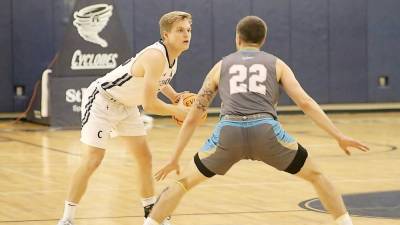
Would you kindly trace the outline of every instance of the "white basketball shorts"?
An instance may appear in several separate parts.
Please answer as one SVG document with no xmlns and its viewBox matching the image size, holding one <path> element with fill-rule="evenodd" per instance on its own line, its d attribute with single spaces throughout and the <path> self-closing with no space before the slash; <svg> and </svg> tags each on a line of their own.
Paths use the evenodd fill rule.
<svg viewBox="0 0 400 225">
<path fill-rule="evenodd" d="M 146 135 L 146 131 L 142 119 L 141 120 L 139 110 L 136 106 L 132 107 L 129 107 L 117 102 L 105 93 L 101 88 L 97 87 L 97 81 L 95 81 L 87 88 L 82 98 L 81 113 L 81 142 L 82 142 L 88 145 L 100 148 L 105 149 L 106 145 L 110 138 L 118 136 L 142 136 Z"/>
</svg>

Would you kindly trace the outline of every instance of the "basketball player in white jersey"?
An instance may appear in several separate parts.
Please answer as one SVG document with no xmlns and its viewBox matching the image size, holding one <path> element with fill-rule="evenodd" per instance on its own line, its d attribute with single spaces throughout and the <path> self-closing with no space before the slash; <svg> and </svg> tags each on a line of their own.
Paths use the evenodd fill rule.
<svg viewBox="0 0 400 225">
<path fill-rule="evenodd" d="M 172 115 L 183 121 L 189 109 L 182 104 L 174 105 L 163 102 L 156 96 L 160 91 L 172 102 L 178 99 L 180 94 L 175 91 L 169 84 L 177 69 L 177 63 L 179 55 L 189 48 L 191 37 L 191 15 L 185 12 L 173 11 L 162 16 L 159 22 L 160 28 L 161 40 L 147 47 L 138 53 L 135 57 L 128 60 L 117 68 L 92 83 L 88 88 L 82 100 L 82 123 L 81 140 L 85 145 L 85 150 L 80 164 L 73 176 L 65 204 L 64 215 L 57 225 L 72 225 L 76 208 L 86 190 L 89 178 L 102 161 L 105 154 L 106 145 L 110 138 L 118 136 L 123 139 L 128 149 L 136 159 L 138 167 L 139 190 L 146 218 L 156 200 L 153 184 L 151 154 L 146 139 L 146 131 L 137 106 L 142 105 L 147 113 L 162 115 Z M 163 224 L 168 224 L 167 219 Z"/>
</svg>

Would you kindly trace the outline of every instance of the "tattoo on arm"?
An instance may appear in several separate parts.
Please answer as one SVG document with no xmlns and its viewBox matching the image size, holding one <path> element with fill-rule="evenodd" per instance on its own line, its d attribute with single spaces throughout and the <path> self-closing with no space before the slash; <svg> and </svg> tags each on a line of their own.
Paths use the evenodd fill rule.
<svg viewBox="0 0 400 225">
<path fill-rule="evenodd" d="M 197 97 L 195 103 L 196 108 L 203 111 L 203 112 L 207 111 L 207 109 L 209 105 L 212 101 L 216 94 L 217 88 L 217 87 L 213 82 L 211 77 L 207 77 L 200 91 L 199 92 Z"/>
</svg>

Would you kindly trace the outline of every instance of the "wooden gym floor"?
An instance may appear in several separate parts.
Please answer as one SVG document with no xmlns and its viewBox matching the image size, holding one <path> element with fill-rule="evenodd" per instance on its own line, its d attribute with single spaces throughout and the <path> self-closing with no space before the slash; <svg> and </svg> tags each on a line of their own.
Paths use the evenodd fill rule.
<svg viewBox="0 0 400 225">
<path fill-rule="evenodd" d="M 284 115 L 279 118 L 285 129 L 309 150 L 310 155 L 318 161 L 323 170 L 344 195 L 355 225 L 400 225 L 400 219 L 400 118 L 400 112 L 382 113 L 334 114 L 330 116 L 338 127 L 351 136 L 361 140 L 370 146 L 371 151 L 367 153 L 356 152 L 350 157 L 346 156 L 331 139 L 303 115 Z M 14 123 L 2 120 L 0 124 L 0 225 L 55 225 L 63 210 L 64 199 L 71 176 L 79 162 L 80 146 L 78 130 L 58 130 L 26 122 Z M 218 176 L 194 189 L 187 194 L 173 215 L 173 224 L 178 225 L 324 225 L 335 224 L 327 213 L 319 212 L 317 201 L 313 200 L 316 196 L 310 184 L 290 175 L 277 171 L 258 162 L 243 161 L 236 165 L 224 177 Z M 92 178 L 87 193 L 78 207 L 75 225 L 139 225 L 143 223 L 142 210 L 136 190 L 135 163 L 129 154 L 121 148 L 118 140 L 113 140 L 108 149 L 104 162 Z M 157 119 L 148 139 L 153 152 L 154 171 L 169 159 L 178 129 L 171 119 Z M 187 162 L 210 134 L 217 117 L 210 117 L 205 125 L 198 129 L 181 161 L 183 166 Z M 169 180 L 155 184 L 158 193 L 175 177 L 171 175 Z"/>
</svg>

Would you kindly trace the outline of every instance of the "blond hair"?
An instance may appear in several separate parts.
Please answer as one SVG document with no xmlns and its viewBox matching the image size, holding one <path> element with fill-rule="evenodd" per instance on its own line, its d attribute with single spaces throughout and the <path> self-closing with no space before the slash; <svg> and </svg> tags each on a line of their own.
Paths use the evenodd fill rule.
<svg viewBox="0 0 400 225">
<path fill-rule="evenodd" d="M 188 19 L 191 24 L 192 22 L 192 18 L 191 14 L 181 11 L 173 11 L 168 13 L 167 13 L 162 16 L 159 21 L 160 33 L 161 38 L 163 39 L 163 32 L 168 32 L 171 30 L 173 22 L 180 21 L 186 19 Z"/>
</svg>

